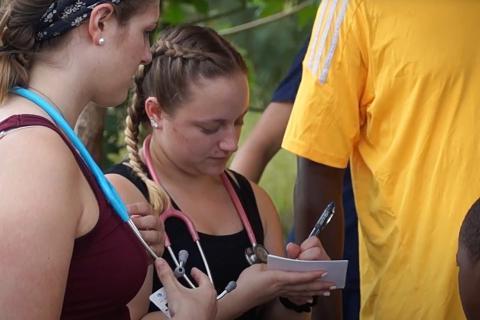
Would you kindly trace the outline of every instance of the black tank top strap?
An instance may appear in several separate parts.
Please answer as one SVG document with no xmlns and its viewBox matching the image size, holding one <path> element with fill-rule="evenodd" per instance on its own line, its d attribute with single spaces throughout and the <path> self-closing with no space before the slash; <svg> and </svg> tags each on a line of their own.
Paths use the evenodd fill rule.
<svg viewBox="0 0 480 320">
<path fill-rule="evenodd" d="M 253 230 L 258 243 L 263 244 L 264 240 L 264 235 L 262 223 L 259 212 L 254 192 L 250 183 L 249 180 L 242 175 L 232 170 L 228 169 L 226 172 L 229 179 L 234 187 L 237 194 L 240 200 L 249 220 Z"/>
<path fill-rule="evenodd" d="M 134 184 L 136 188 L 140 191 L 145 198 L 149 201 L 149 195 L 147 187 L 143 180 L 138 176 L 126 161 L 124 161 L 113 166 L 106 171 L 106 174 L 117 174 L 122 176 L 127 179 Z M 145 171 L 149 177 L 148 171 L 144 170 Z"/>
</svg>

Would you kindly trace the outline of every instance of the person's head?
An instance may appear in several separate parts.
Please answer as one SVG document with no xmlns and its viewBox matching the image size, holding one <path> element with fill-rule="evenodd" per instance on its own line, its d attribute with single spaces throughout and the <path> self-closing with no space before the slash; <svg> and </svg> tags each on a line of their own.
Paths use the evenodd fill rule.
<svg viewBox="0 0 480 320">
<path fill-rule="evenodd" d="M 233 48 L 231 44 L 210 28 L 188 25 L 166 29 L 152 48 L 152 63 L 140 69 L 136 77 L 136 94 L 133 104 L 129 107 L 125 133 L 131 167 L 140 167 L 137 151 L 139 123 L 153 124 L 151 148 L 166 158 L 178 169 L 193 175 L 219 175 L 225 168 L 228 159 L 236 149 L 244 114 L 247 112 L 249 98 L 246 65 L 240 54 Z M 140 169 L 135 171 L 141 176 Z"/>
<path fill-rule="evenodd" d="M 2 4 L 0 15 L 0 102 L 6 98 L 9 89 L 15 85 L 28 87 L 35 67 L 39 62 L 59 68 L 64 67 L 63 72 L 71 72 L 73 77 L 78 80 L 81 92 L 88 92 L 95 103 L 102 105 L 119 104 L 126 96 L 132 77 L 140 63 L 148 63 L 150 59 L 148 32 L 154 29 L 159 16 L 158 0 L 64 0 L 60 1 L 44 0 L 4 0 Z M 38 77 L 44 81 L 48 81 L 40 75 Z"/>
<path fill-rule="evenodd" d="M 460 295 L 464 311 L 468 319 L 480 319 L 480 297 L 479 293 L 480 285 L 480 197 L 472 206 L 467 213 L 460 230 L 457 257 L 457 262 L 459 269 L 459 276 L 458 274 Z"/>
</svg>

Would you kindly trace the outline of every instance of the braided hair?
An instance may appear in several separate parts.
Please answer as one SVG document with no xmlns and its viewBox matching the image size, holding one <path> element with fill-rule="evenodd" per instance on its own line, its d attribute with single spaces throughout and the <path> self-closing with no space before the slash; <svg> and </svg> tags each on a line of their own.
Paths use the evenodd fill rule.
<svg viewBox="0 0 480 320">
<path fill-rule="evenodd" d="M 239 72 L 246 74 L 248 70 L 243 59 L 230 43 L 220 36 L 212 28 L 189 25 L 181 25 L 164 30 L 160 35 L 159 40 L 151 47 L 152 57 L 152 62 L 148 65 L 140 67 L 135 78 L 135 91 L 132 102 L 128 108 L 124 131 L 130 166 L 137 175 L 147 186 L 150 202 L 156 212 L 163 212 L 171 203 L 165 190 L 148 177 L 145 171 L 145 167 L 141 161 L 138 152 L 140 124 L 144 124 L 148 126 L 149 122 L 144 106 L 147 97 L 156 97 L 164 112 L 173 115 L 177 107 L 189 99 L 189 87 L 200 79 L 211 79 L 222 76 L 232 75 Z"/>
<path fill-rule="evenodd" d="M 139 154 L 138 146 L 139 144 L 139 139 L 140 125 L 147 117 L 144 107 L 145 96 L 144 96 L 141 83 L 142 84 L 144 76 L 144 66 L 141 66 L 135 76 L 135 84 L 136 92 L 133 97 L 132 103 L 127 109 L 126 123 L 124 132 L 127 151 L 128 153 L 129 165 L 135 173 L 146 185 L 149 195 L 149 201 L 156 213 L 161 212 L 170 205 L 169 198 L 165 191 L 152 180 L 148 176 L 145 172 L 144 166 Z"/>
</svg>

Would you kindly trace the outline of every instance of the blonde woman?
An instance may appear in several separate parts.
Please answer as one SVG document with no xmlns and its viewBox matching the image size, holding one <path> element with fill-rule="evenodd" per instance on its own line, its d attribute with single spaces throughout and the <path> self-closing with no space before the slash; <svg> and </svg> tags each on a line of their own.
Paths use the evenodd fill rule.
<svg viewBox="0 0 480 320">
<path fill-rule="evenodd" d="M 217 293 L 222 292 L 230 280 L 237 280 L 237 288 L 219 301 L 217 319 L 303 319 L 308 317 L 313 295 L 328 295 L 333 284 L 321 280 L 322 272 L 294 273 L 266 270 L 265 264 L 248 265 L 244 252 L 255 242 L 266 247 L 273 254 L 284 255 L 282 231 L 276 211 L 266 192 L 235 172 L 226 171 L 227 161 L 236 149 L 244 117 L 248 109 L 249 97 L 246 66 L 240 54 L 224 39 L 211 29 L 195 26 L 179 26 L 163 32 L 152 50 L 152 63 L 139 71 L 136 78 L 136 97 L 129 109 L 126 121 L 126 141 L 130 160 L 113 168 L 108 176 L 127 203 L 147 200 L 164 215 L 180 211 L 191 220 L 199 235 Z M 165 228 L 176 256 L 181 248 L 189 252 L 186 268 L 196 267 L 208 273 L 205 261 L 192 241 L 190 233 L 180 219 L 166 219 Z M 327 258 L 318 240 L 312 237 L 299 246 L 289 245 L 289 256 L 310 259 Z M 150 132 L 145 148 L 139 150 L 139 125 L 143 123 Z M 176 265 L 169 254 L 164 254 L 173 269 Z M 162 285 L 156 282 L 154 290 Z M 146 168 L 150 158 L 150 171 Z"/>
</svg>

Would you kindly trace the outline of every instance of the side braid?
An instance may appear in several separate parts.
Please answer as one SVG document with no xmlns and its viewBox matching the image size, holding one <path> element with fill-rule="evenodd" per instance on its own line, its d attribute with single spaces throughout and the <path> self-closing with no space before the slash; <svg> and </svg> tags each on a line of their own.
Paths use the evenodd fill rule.
<svg viewBox="0 0 480 320">
<path fill-rule="evenodd" d="M 129 160 L 129 164 L 137 176 L 146 184 L 149 195 L 150 203 L 156 213 L 162 213 L 170 204 L 170 200 L 168 195 L 164 189 L 147 176 L 147 175 L 144 171 L 144 166 L 139 154 L 138 149 L 139 139 L 138 141 L 139 128 L 141 121 L 141 113 L 144 107 L 144 100 L 142 86 L 144 75 L 143 65 L 141 66 L 135 77 L 136 94 L 134 95 L 132 103 L 129 106 L 127 110 L 128 114 L 126 118 L 126 126 L 124 131 Z"/>
</svg>

